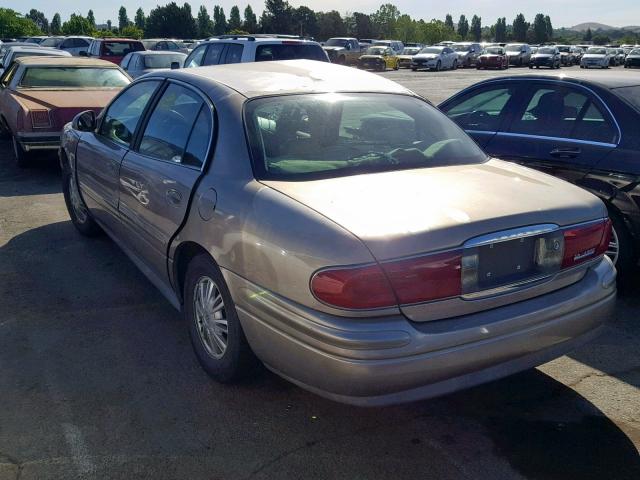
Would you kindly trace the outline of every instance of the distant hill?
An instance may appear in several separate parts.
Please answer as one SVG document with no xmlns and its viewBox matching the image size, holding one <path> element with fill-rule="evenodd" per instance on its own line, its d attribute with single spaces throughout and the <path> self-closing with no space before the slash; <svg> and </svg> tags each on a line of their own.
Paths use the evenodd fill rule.
<svg viewBox="0 0 640 480">
<path fill-rule="evenodd" d="M 608 25 L 596 22 L 586 22 L 574 26 L 569 28 L 569 30 L 583 32 L 590 28 L 593 31 L 602 30 L 606 31 L 615 30 L 626 30 L 636 32 L 640 32 L 640 26 L 635 26 L 615 27 Z"/>
</svg>

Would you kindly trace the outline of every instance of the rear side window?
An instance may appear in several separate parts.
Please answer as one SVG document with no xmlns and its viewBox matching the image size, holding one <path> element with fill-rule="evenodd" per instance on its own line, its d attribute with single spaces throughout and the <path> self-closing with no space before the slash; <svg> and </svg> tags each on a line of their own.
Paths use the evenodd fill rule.
<svg viewBox="0 0 640 480">
<path fill-rule="evenodd" d="M 204 103 L 196 93 L 179 85 L 171 84 L 165 91 L 150 117 L 144 132 L 139 148 L 139 153 L 163 160 L 178 163 L 187 163 L 182 160 L 195 121 Z"/>
<path fill-rule="evenodd" d="M 185 68 L 198 67 L 203 64 L 204 55 L 206 51 L 206 44 L 195 49 L 192 53 L 188 58 L 184 66 Z"/>
<path fill-rule="evenodd" d="M 102 45 L 102 56 L 109 57 L 115 57 L 124 56 L 132 52 L 142 50 L 137 42 L 113 42 L 105 41 Z"/>
<path fill-rule="evenodd" d="M 241 63 L 243 50 L 244 49 L 243 45 L 237 44 L 228 44 L 226 53 L 224 63 L 228 64 L 233 63 Z"/>
<path fill-rule="evenodd" d="M 453 120 L 466 130 L 489 131 L 496 131 L 500 126 L 500 124 L 506 112 L 506 105 L 513 96 L 514 90 L 508 87 L 493 87 L 476 93 L 472 93 L 462 99 L 452 107 L 447 107 L 446 113 Z"/>
<path fill-rule="evenodd" d="M 130 82 L 128 78 L 117 68 L 86 67 L 29 67 L 25 71 L 20 82 L 20 87 L 27 88 L 116 88 L 127 86 Z"/>
<path fill-rule="evenodd" d="M 209 108 L 206 104 L 203 104 L 190 136 L 185 152 L 182 163 L 188 165 L 200 168 L 205 162 L 210 140 L 213 130 L 212 120 Z"/>
<path fill-rule="evenodd" d="M 210 45 L 207 51 L 206 55 L 204 59 L 203 65 L 216 65 L 219 63 L 221 55 L 225 45 L 220 43 L 215 43 Z"/>
<path fill-rule="evenodd" d="M 640 111 L 640 85 L 635 86 L 623 87 L 614 89 L 613 91 L 633 106 L 634 106 L 636 110 Z M 640 55 L 640 50 L 634 50 L 635 54 Z"/>
<path fill-rule="evenodd" d="M 305 59 L 321 61 L 328 61 L 325 53 L 319 45 L 298 43 L 282 43 L 278 44 L 258 45 L 256 49 L 256 54 L 255 61 L 291 60 L 298 59 Z"/>
</svg>

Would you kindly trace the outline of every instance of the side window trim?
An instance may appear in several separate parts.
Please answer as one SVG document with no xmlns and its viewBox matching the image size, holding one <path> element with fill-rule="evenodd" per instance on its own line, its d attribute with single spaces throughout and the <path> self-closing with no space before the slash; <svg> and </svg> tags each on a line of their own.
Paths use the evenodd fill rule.
<svg viewBox="0 0 640 480">
<path fill-rule="evenodd" d="M 217 138 L 217 129 L 218 131 L 216 110 L 211 100 L 203 92 L 191 85 L 177 80 L 172 79 L 166 81 L 154 92 L 154 96 L 147 106 L 136 131 L 130 149 L 140 155 L 153 160 L 167 163 L 203 172 L 208 164 L 214 150 Z M 201 112 L 202 108 L 207 108 L 209 112 L 213 126 L 213 130 L 210 135 L 206 156 L 200 168 L 182 163 L 176 163 L 156 158 L 139 152 L 139 149 L 143 134 L 146 128 L 152 113 L 162 97 L 162 95 L 171 84 L 177 85 L 193 92 L 199 96 L 203 103 L 188 134 L 185 146 L 185 151 L 188 146 L 198 117 Z"/>
</svg>

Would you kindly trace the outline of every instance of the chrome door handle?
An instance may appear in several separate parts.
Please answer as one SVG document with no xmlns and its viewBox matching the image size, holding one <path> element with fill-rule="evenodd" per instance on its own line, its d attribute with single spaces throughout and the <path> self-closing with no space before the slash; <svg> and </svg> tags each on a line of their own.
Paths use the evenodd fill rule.
<svg viewBox="0 0 640 480">
<path fill-rule="evenodd" d="M 168 202 L 172 205 L 178 205 L 181 203 L 182 199 L 182 194 L 178 191 L 174 189 L 171 189 L 166 192 L 166 197 Z"/>
</svg>

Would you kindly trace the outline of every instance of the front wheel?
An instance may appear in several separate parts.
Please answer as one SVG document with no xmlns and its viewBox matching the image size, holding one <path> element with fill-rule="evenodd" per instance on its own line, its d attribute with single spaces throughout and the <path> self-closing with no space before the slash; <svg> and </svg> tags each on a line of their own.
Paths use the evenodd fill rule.
<svg viewBox="0 0 640 480">
<path fill-rule="evenodd" d="M 438 62 L 437 62 L 435 70 L 438 72 L 441 71 L 441 62 L 439 59 Z"/>
<path fill-rule="evenodd" d="M 101 229 L 93 219 L 79 192 L 75 178 L 69 169 L 63 170 L 63 194 L 65 202 L 69 215 L 74 226 L 82 235 L 90 237 L 95 236 L 101 233 Z"/>
<path fill-rule="evenodd" d="M 199 363 L 210 376 L 221 383 L 232 383 L 252 373 L 259 364 L 248 343 L 238 317 L 234 302 L 219 268 L 209 256 L 204 254 L 196 257 L 188 264 L 184 288 L 184 315 L 189 327 L 191 341 Z"/>
</svg>

